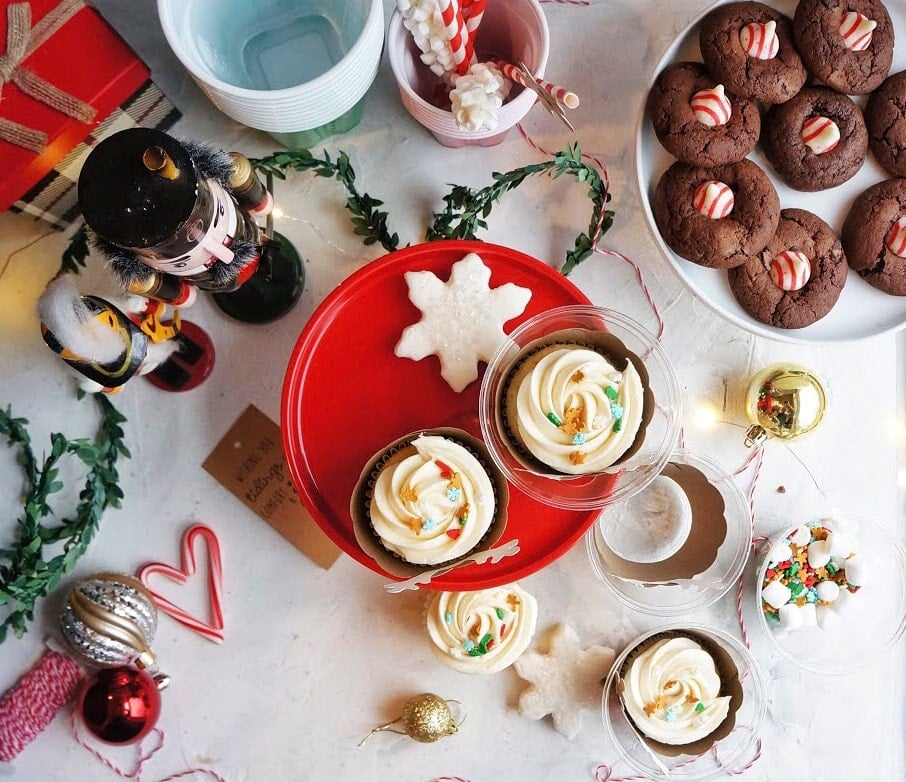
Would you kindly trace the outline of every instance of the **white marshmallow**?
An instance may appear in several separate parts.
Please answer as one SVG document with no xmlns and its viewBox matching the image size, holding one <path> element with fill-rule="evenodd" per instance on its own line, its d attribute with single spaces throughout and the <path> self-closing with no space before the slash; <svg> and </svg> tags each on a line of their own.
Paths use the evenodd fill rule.
<svg viewBox="0 0 906 782">
<path fill-rule="evenodd" d="M 824 606 L 818 606 L 816 609 L 816 617 L 818 625 L 822 630 L 832 630 L 837 628 L 841 625 L 842 620 L 838 612 L 834 607 Z"/>
<path fill-rule="evenodd" d="M 860 556 L 853 556 L 846 560 L 844 564 L 844 570 L 847 583 L 853 586 L 862 586 L 866 583 L 868 572 L 868 565 Z"/>
<path fill-rule="evenodd" d="M 840 557 L 845 558 L 853 553 L 852 544 L 848 536 L 840 532 L 832 531 L 828 534 L 827 541 L 831 557 Z"/>
<path fill-rule="evenodd" d="M 790 536 L 790 541 L 799 546 L 804 546 L 808 544 L 811 539 L 811 529 L 804 525 L 797 528 Z"/>
<path fill-rule="evenodd" d="M 815 603 L 806 603 L 799 607 L 802 620 L 802 627 L 813 627 L 817 626 L 817 616 Z"/>
<path fill-rule="evenodd" d="M 808 553 L 807 557 L 809 566 L 816 569 L 826 566 L 831 559 L 830 550 L 827 541 L 817 540 L 808 545 Z"/>
<path fill-rule="evenodd" d="M 777 564 L 789 560 L 792 556 L 792 551 L 789 545 L 783 541 L 779 541 L 772 546 L 768 555 L 768 562 L 771 564 Z"/>
<path fill-rule="evenodd" d="M 781 628 L 787 631 L 791 631 L 801 628 L 804 622 L 802 607 L 794 603 L 781 606 L 778 610 L 779 619 Z"/>
<path fill-rule="evenodd" d="M 824 602 L 831 603 L 837 600 L 840 593 L 840 588 L 835 582 L 829 581 L 824 581 L 817 584 L 816 589 L 819 600 Z"/>
<path fill-rule="evenodd" d="M 778 580 L 774 580 L 762 589 L 762 599 L 774 609 L 779 609 L 787 604 L 791 596 L 791 589 Z"/>
</svg>

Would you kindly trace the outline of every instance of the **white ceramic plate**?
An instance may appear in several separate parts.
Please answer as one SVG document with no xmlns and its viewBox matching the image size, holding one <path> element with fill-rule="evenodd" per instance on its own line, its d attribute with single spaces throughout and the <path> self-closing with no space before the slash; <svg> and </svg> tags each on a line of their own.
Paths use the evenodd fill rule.
<svg viewBox="0 0 906 782">
<path fill-rule="evenodd" d="M 788 330 L 765 325 L 748 315 L 737 302 L 730 289 L 726 272 L 699 266 L 676 255 L 662 239 L 655 223 L 651 205 L 656 184 L 662 174 L 675 160 L 658 142 L 647 116 L 644 101 L 637 122 L 636 170 L 644 211 L 650 230 L 670 264 L 682 280 L 699 299 L 724 318 L 753 333 L 781 341 L 815 344 L 854 341 L 894 331 L 906 325 L 906 297 L 891 296 L 874 289 L 851 270 L 838 302 L 827 316 L 804 329 Z M 766 171 L 776 186 L 782 208 L 802 208 L 816 213 L 838 232 L 854 199 L 869 186 L 890 177 L 876 161 L 870 151 L 863 167 L 851 180 L 833 189 L 812 193 L 802 193 L 785 186 L 776 175 L 760 149 L 756 148 L 748 157 Z M 726 2 L 722 0 L 701 13 L 672 43 L 658 64 L 650 83 L 667 65 L 688 60 L 702 61 L 698 41 L 700 22 L 709 11 Z M 886 5 L 898 37 L 891 73 L 906 69 L 906 6 L 897 0 L 887 0 Z M 792 17 L 796 4 L 795 0 L 768 0 L 767 4 Z M 865 97 L 856 100 L 864 107 Z"/>
</svg>

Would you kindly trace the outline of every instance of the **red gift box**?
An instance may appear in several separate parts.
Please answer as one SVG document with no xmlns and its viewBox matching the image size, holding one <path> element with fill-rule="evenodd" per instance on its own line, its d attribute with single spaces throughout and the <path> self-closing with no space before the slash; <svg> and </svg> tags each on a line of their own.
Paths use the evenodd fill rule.
<svg viewBox="0 0 906 782">
<path fill-rule="evenodd" d="M 150 81 L 150 71 L 98 12 L 77 0 L 34 0 L 9 3 L 0 18 L 0 57 L 19 65 L 1 89 L 0 120 L 8 132 L 19 136 L 19 144 L 0 138 L 0 212 L 12 206 L 18 211 L 29 211 L 62 228 L 59 207 L 60 192 L 50 192 L 40 209 L 28 209 L 32 197 L 49 188 L 60 168 L 69 180 L 68 195 L 74 206 L 77 172 L 73 173 L 72 152 L 81 145 L 93 145 L 120 112 L 120 117 L 111 124 L 122 125 L 125 118 L 132 124 L 170 125 L 179 115 Z M 34 76 L 67 95 L 66 101 L 82 107 L 81 120 L 20 88 L 23 75 L 26 83 Z M 122 108 L 139 101 L 142 111 L 122 115 Z M 22 25 L 22 6 L 30 7 L 30 24 Z M 47 135 L 41 151 L 27 147 L 41 147 L 40 139 L 35 144 L 35 133 Z M 0 65 L 0 80 L 11 70 Z M 152 122 L 143 123 L 138 120 L 150 117 Z M 52 190 L 62 190 L 58 181 Z"/>
</svg>

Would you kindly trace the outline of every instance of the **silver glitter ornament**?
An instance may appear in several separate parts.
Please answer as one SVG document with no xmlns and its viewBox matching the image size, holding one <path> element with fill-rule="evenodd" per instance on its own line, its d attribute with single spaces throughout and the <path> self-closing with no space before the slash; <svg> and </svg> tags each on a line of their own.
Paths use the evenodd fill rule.
<svg viewBox="0 0 906 782">
<path fill-rule="evenodd" d="M 156 657 L 150 646 L 157 628 L 157 609 L 149 592 L 138 580 L 125 574 L 109 573 L 98 573 L 85 578 L 71 588 L 61 615 L 60 624 L 63 637 L 77 654 L 88 663 L 105 667 L 135 665 L 140 668 L 154 668 Z"/>
</svg>

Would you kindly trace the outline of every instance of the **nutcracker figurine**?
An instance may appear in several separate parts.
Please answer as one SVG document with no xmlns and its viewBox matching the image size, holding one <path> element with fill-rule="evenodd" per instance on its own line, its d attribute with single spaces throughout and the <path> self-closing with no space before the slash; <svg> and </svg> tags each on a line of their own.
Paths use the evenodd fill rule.
<svg viewBox="0 0 906 782">
<path fill-rule="evenodd" d="M 244 156 L 194 141 L 180 141 L 157 129 L 133 128 L 116 133 L 99 144 L 85 160 L 78 182 L 79 204 L 91 234 L 93 246 L 104 255 L 127 292 L 179 305 L 192 287 L 212 293 L 215 303 L 229 315 L 245 322 L 268 322 L 285 314 L 297 301 L 304 283 L 301 260 L 286 238 L 263 230 L 255 220 L 269 215 L 274 201 Z"/>
<path fill-rule="evenodd" d="M 171 319 L 164 321 L 163 314 L 167 306 L 160 301 L 136 295 L 112 299 L 80 295 L 70 275 L 60 275 L 49 283 L 37 302 L 42 334 L 47 345 L 82 376 L 80 386 L 85 392 L 115 394 L 134 376 L 144 375 L 160 389 L 176 391 L 190 390 L 207 378 L 213 366 L 213 347 L 204 332 L 181 320 L 175 308 Z"/>
</svg>

